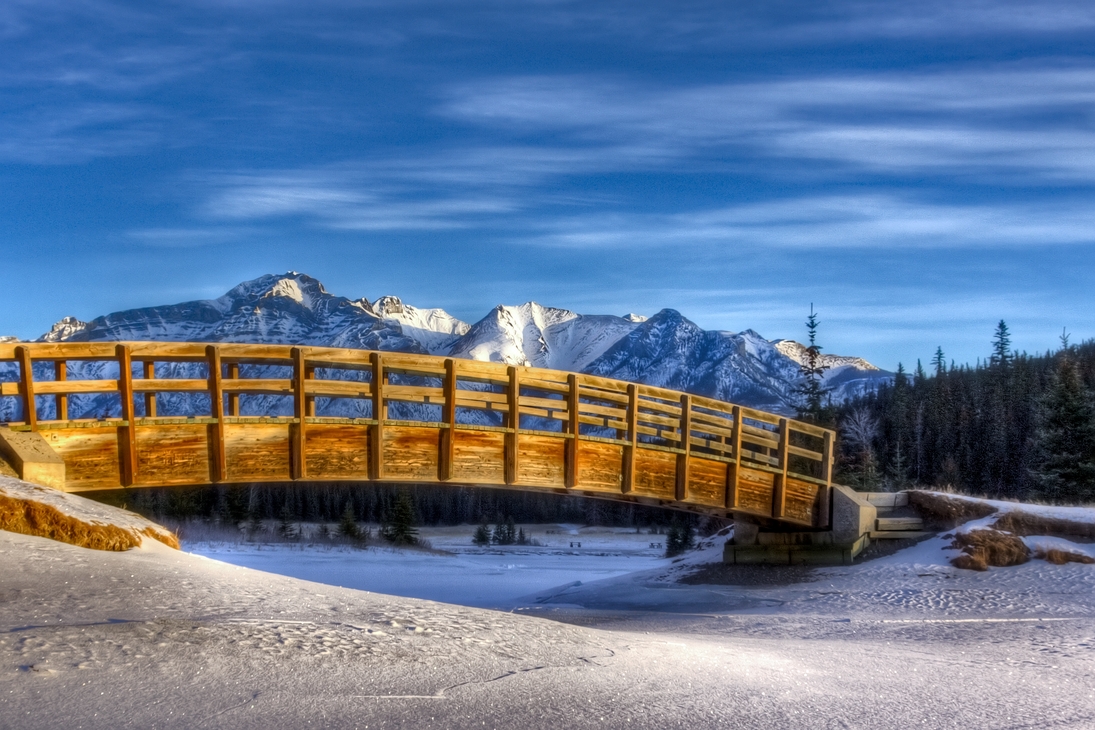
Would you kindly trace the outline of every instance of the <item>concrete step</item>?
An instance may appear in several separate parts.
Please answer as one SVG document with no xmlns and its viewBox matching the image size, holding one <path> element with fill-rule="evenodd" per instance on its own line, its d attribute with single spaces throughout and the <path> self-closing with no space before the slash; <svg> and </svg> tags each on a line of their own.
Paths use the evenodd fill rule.
<svg viewBox="0 0 1095 730">
<path fill-rule="evenodd" d="M 880 532 L 895 531 L 922 531 L 924 526 L 923 519 L 918 517 L 878 517 L 876 520 L 876 531 Z"/>
<path fill-rule="evenodd" d="M 891 530 L 887 531 L 872 531 L 869 535 L 872 540 L 897 539 L 916 539 L 936 534 L 929 531 L 919 531 L 911 530 L 907 531 L 899 530 Z"/>
<path fill-rule="evenodd" d="M 862 493 L 862 496 L 871 504 L 878 508 L 895 508 L 907 506 L 909 501 L 907 492 L 883 492 L 881 493 Z"/>
</svg>

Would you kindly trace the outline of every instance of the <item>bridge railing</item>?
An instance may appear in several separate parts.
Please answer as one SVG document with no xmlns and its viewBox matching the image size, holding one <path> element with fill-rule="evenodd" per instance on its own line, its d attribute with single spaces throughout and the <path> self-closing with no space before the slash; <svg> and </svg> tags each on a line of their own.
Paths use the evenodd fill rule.
<svg viewBox="0 0 1095 730">
<path fill-rule="evenodd" d="M 289 424 L 288 465 L 291 479 L 323 478 L 329 471 L 310 468 L 309 433 L 340 424 L 368 427 L 368 479 L 407 479 L 415 473 L 401 466 L 390 474 L 396 436 L 424 427 L 439 431 L 436 462 L 428 467 L 435 480 L 469 479 L 453 473 L 459 431 L 495 432 L 504 442 L 504 484 L 526 482 L 537 436 L 562 440 L 563 485 L 568 491 L 598 477 L 591 466 L 580 475 L 581 449 L 614 448 L 621 454 L 618 493 L 652 493 L 650 471 L 671 469 L 672 501 L 687 503 L 702 479 L 691 471 L 725 465 L 725 494 L 703 498 L 729 511 L 745 511 L 802 523 L 808 515 L 787 512 L 787 485 L 813 485 L 817 504 L 824 504 L 831 478 L 834 432 L 763 411 L 676 391 L 583 374 L 435 356 L 316 347 L 220 343 L 129 342 L 125 343 L 23 343 L 0 345 L 0 421 L 15 429 L 44 431 L 107 427 L 117 431 L 120 486 L 143 484 L 137 438 L 144 427 L 189 423 L 208 426 L 209 482 L 240 481 L 229 470 L 225 431 L 241 424 Z M 166 394 L 204 394 L 205 408 L 188 401 L 190 413 L 160 414 L 157 399 Z M 248 399 L 265 397 L 292 404 L 289 412 L 274 416 L 246 408 Z M 809 522 L 823 526 L 827 509 L 810 510 Z M 750 486 L 759 473 L 770 487 L 764 494 Z M 356 402 L 351 417 L 331 403 Z"/>
</svg>

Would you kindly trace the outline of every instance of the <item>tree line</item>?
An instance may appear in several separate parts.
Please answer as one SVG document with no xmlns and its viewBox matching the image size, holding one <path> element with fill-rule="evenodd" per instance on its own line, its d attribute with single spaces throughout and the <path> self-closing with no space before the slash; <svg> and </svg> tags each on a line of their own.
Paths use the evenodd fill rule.
<svg viewBox="0 0 1095 730">
<path fill-rule="evenodd" d="M 1095 502 L 1095 339 L 1074 346 L 1063 333 L 1060 348 L 1037 356 L 1013 351 L 1006 322 L 998 322 L 988 357 L 971 366 L 950 364 L 939 347 L 925 369 L 919 360 L 911 374 L 900 364 L 892 382 L 836 406 L 817 397 L 820 380 L 815 361 L 804 364 L 801 417 L 838 429 L 839 443 L 835 480 L 862 490 L 897 490 L 916 485 L 945 486 L 993 497 L 1073 502 Z M 812 337 L 817 323 L 812 316 L 808 324 Z"/>
</svg>

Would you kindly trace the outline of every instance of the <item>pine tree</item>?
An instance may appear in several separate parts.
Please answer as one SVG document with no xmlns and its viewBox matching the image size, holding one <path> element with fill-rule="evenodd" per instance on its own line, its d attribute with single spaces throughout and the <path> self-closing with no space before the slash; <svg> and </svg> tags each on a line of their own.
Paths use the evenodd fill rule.
<svg viewBox="0 0 1095 730">
<path fill-rule="evenodd" d="M 690 522 L 686 519 L 682 519 L 678 517 L 674 517 L 667 534 L 666 545 L 666 557 L 673 557 L 685 551 L 694 547 L 694 530 Z"/>
<path fill-rule="evenodd" d="M 1007 368 L 1011 361 L 1013 356 L 1010 348 L 1011 344 L 1010 333 L 1005 321 L 1001 319 L 998 324 L 993 337 L 993 352 L 990 362 L 1002 368 Z"/>
<path fill-rule="evenodd" d="M 1083 385 L 1076 364 L 1068 351 L 1062 351 L 1057 368 L 1051 377 L 1048 390 L 1041 399 L 1034 439 L 1034 466 L 1032 476 L 1042 497 L 1055 501 L 1084 502 L 1095 500 L 1095 407 L 1092 402 L 1092 395 Z"/>
<path fill-rule="evenodd" d="M 487 547 L 491 542 L 491 532 L 486 518 L 484 517 L 474 532 L 472 541 L 474 545 L 481 547 Z"/>
<path fill-rule="evenodd" d="M 279 516 L 279 522 L 278 533 L 283 539 L 293 540 L 298 537 L 298 533 L 293 524 L 294 515 L 287 503 L 282 506 Z"/>
<path fill-rule="evenodd" d="M 821 364 L 821 348 L 817 343 L 818 315 L 811 304 L 810 313 L 806 323 L 809 344 L 804 353 L 804 359 L 800 366 L 799 371 L 803 379 L 802 384 L 795 390 L 801 398 L 799 413 L 801 418 L 819 423 L 826 421 L 825 397 L 830 391 L 822 385 L 822 378 L 828 367 Z"/>
<path fill-rule="evenodd" d="M 390 520 L 383 530 L 383 537 L 395 545 L 413 545 L 418 543 L 417 530 L 413 527 L 414 519 L 414 507 L 410 497 L 405 491 L 401 491 L 398 496 L 393 507 Z"/>
<path fill-rule="evenodd" d="M 946 369 L 946 362 L 943 350 L 942 350 L 941 346 L 938 346 L 936 352 L 931 361 L 931 364 L 934 369 L 934 373 L 937 377 L 943 374 Z"/>
<path fill-rule="evenodd" d="M 354 510 L 351 503 L 348 500 L 345 505 L 338 529 L 339 534 L 351 540 L 358 540 L 361 534 L 355 518 Z"/>
<path fill-rule="evenodd" d="M 496 525 L 492 538 L 492 542 L 499 545 L 510 545 L 515 543 L 517 538 L 516 527 L 513 517 L 507 516 L 504 520 Z"/>
</svg>

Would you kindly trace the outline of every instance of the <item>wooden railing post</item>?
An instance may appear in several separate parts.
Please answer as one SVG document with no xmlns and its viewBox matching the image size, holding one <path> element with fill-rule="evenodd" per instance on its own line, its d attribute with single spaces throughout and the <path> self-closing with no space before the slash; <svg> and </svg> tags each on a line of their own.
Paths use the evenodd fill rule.
<svg viewBox="0 0 1095 730">
<path fill-rule="evenodd" d="M 237 392 L 230 392 L 228 396 L 228 409 L 227 414 L 232 417 L 238 417 L 240 414 L 240 394 Z M 240 376 L 240 366 L 238 362 L 233 362 L 228 364 L 227 368 L 228 374 L 228 379 L 233 380 L 238 380 Z"/>
<path fill-rule="evenodd" d="M 627 387 L 628 402 L 626 414 L 627 436 L 628 444 L 624 446 L 622 484 L 622 493 L 630 493 L 634 486 L 636 455 L 638 435 L 637 431 L 638 409 L 638 403 L 637 384 L 629 383 Z"/>
<path fill-rule="evenodd" d="M 815 523 L 818 528 L 827 528 L 830 523 L 831 499 L 830 495 L 834 454 L 834 434 L 830 431 L 825 431 L 823 438 L 822 458 L 821 465 L 822 469 L 821 478 L 825 483 L 818 488 L 817 511 Z"/>
<path fill-rule="evenodd" d="M 305 389 L 305 383 L 307 371 L 303 349 L 296 347 L 291 349 L 291 356 L 293 360 L 293 387 L 295 428 L 291 430 L 290 447 L 290 460 L 291 478 L 295 480 L 305 478 L 307 472 L 306 465 L 306 435 L 308 411 L 308 401 Z"/>
<path fill-rule="evenodd" d="M 144 396 L 145 418 L 155 418 L 157 414 L 156 392 L 146 392 Z M 151 380 L 155 378 L 155 363 L 152 361 L 143 361 L 143 375 L 144 379 Z"/>
<path fill-rule="evenodd" d="M 687 394 L 683 394 L 680 399 L 681 414 L 679 428 L 681 437 L 680 446 L 684 453 L 677 454 L 675 496 L 676 501 L 687 500 L 691 438 L 691 397 Z"/>
<path fill-rule="evenodd" d="M 387 416 L 387 409 L 384 398 L 384 384 L 385 376 L 382 357 L 379 352 L 374 352 L 370 355 L 372 363 L 372 405 L 373 419 L 377 422 L 371 427 L 370 442 L 370 456 L 369 463 L 370 479 L 375 481 L 383 478 L 383 444 L 384 422 Z"/>
<path fill-rule="evenodd" d="M 33 430 L 37 431 L 37 414 L 35 398 L 32 364 L 29 347 L 20 346 L 14 351 L 20 366 L 20 375 L 19 390 L 23 403 L 23 421 Z"/>
<path fill-rule="evenodd" d="M 224 405 L 224 398 L 222 376 L 222 365 L 219 348 L 215 345 L 208 345 L 206 351 L 208 370 L 208 379 L 211 407 L 211 417 L 215 420 L 208 428 L 208 435 L 210 446 L 210 480 L 215 483 L 225 481 L 227 477 L 227 460 L 225 440 Z"/>
<path fill-rule="evenodd" d="M 439 480 L 446 481 L 453 479 L 453 472 L 455 449 L 457 380 L 455 360 L 448 358 L 444 361 L 445 373 L 443 385 L 444 393 L 444 400 L 442 418 L 447 427 L 441 431 L 440 439 L 439 470 Z"/>
<path fill-rule="evenodd" d="M 733 419 L 731 441 L 731 454 L 734 461 L 728 464 L 725 503 L 726 510 L 735 510 L 738 506 L 738 490 L 742 460 L 741 450 L 742 446 L 742 416 L 741 407 L 734 405 L 731 410 Z"/>
<path fill-rule="evenodd" d="M 779 421 L 779 440 L 777 450 L 777 467 L 781 472 L 775 475 L 773 482 L 772 517 L 777 519 L 784 517 L 786 504 L 786 484 L 789 462 L 788 456 L 789 436 L 789 420 L 782 417 Z"/>
<path fill-rule="evenodd" d="M 316 397 L 308 394 L 305 398 L 306 408 L 305 406 L 305 412 L 308 417 L 316 417 Z M 307 380 L 314 378 L 315 370 L 314 366 L 309 365 L 304 367 L 304 378 Z"/>
<path fill-rule="evenodd" d="M 509 366 L 508 371 L 507 408 L 505 443 L 504 450 L 504 480 L 507 485 L 516 484 L 519 464 L 520 387 L 519 370 L 514 366 Z"/>
<path fill-rule="evenodd" d="M 55 396 L 55 407 L 57 420 L 64 421 L 68 421 L 68 395 L 63 393 Z M 58 360 L 54 362 L 55 376 L 55 380 L 64 382 L 67 378 L 67 361 L 63 360 Z"/>
<path fill-rule="evenodd" d="M 572 489 L 578 484 L 578 458 L 580 435 L 579 404 L 580 393 L 577 375 L 572 373 L 568 375 L 567 409 L 568 417 L 566 424 L 567 431 L 571 436 L 566 442 L 565 451 L 564 482 L 566 489 Z"/>
<path fill-rule="evenodd" d="M 118 388 L 121 402 L 121 414 L 124 424 L 118 428 L 119 453 L 120 457 L 120 486 L 127 487 L 137 482 L 136 433 L 136 422 L 132 372 L 132 360 L 129 345 L 120 344 L 115 347 L 119 370 Z"/>
</svg>

